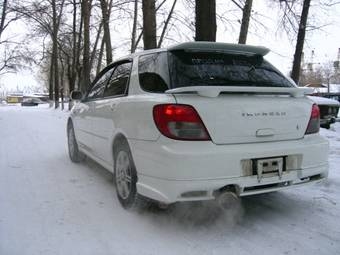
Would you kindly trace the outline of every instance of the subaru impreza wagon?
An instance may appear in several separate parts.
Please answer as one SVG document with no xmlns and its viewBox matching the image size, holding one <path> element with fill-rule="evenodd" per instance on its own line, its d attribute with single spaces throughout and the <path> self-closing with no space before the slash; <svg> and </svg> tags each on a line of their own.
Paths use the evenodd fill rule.
<svg viewBox="0 0 340 255">
<path fill-rule="evenodd" d="M 123 207 L 130 208 L 149 200 L 169 204 L 180 201 L 189 201 L 214 199 L 228 191 L 238 197 L 274 191 L 322 180 L 328 175 L 328 142 L 319 135 L 320 114 L 318 106 L 305 96 L 311 89 L 298 87 L 263 58 L 270 51 L 263 47 L 206 42 L 190 42 L 163 49 L 149 50 L 124 57 L 106 67 L 95 79 L 87 92 L 83 95 L 75 90 L 72 94 L 72 98 L 77 101 L 71 112 L 67 125 L 69 155 L 72 161 L 80 162 L 86 155 L 113 173 L 118 197 Z"/>
</svg>

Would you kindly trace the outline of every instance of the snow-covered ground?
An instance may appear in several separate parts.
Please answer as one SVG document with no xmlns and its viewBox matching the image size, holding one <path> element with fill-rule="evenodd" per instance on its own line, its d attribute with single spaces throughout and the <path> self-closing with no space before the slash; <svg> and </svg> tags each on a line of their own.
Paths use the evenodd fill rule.
<svg viewBox="0 0 340 255">
<path fill-rule="evenodd" d="M 213 202 L 178 204 L 165 211 L 152 209 L 139 213 L 126 211 L 122 209 L 116 197 L 111 174 L 90 160 L 80 164 L 71 163 L 67 154 L 65 129 L 67 113 L 45 107 L 0 106 L 0 255 L 53 254 L 68 255 L 147 254 L 310 254 L 340 254 L 340 123 L 335 124 L 331 130 L 322 130 L 321 133 L 330 141 L 331 149 L 329 158 L 330 164 L 329 178 L 327 182 L 274 193 L 243 198 L 241 208 L 225 213 Z"/>
</svg>

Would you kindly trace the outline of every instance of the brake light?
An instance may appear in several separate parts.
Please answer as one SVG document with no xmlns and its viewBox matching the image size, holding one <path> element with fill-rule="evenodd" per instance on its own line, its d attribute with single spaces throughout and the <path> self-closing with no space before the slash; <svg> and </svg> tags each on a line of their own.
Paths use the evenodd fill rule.
<svg viewBox="0 0 340 255">
<path fill-rule="evenodd" d="M 156 126 L 163 135 L 173 139 L 180 140 L 198 140 L 202 141 L 211 140 L 209 135 L 202 121 L 197 112 L 193 107 L 189 105 L 175 104 L 163 104 L 154 106 L 153 111 L 153 115 Z"/>
<path fill-rule="evenodd" d="M 318 104 L 313 104 L 310 118 L 305 134 L 309 134 L 318 133 L 320 128 L 320 111 L 318 106 L 316 105 Z"/>
</svg>

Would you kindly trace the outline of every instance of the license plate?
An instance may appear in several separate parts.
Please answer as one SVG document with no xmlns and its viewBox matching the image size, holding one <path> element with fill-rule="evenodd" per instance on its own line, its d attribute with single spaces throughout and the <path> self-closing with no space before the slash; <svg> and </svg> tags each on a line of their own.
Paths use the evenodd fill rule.
<svg viewBox="0 0 340 255">
<path fill-rule="evenodd" d="M 284 171 L 284 157 L 279 157 L 275 158 L 272 158 L 256 159 L 254 163 L 255 163 L 257 176 L 259 181 L 262 179 L 263 175 L 273 173 L 277 173 L 280 178 L 281 179 L 283 171 Z"/>
</svg>

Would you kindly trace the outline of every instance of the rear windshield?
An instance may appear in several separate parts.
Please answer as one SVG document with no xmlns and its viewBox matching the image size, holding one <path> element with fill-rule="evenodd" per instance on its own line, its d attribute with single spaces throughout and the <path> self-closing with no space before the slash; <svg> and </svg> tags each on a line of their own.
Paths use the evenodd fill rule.
<svg viewBox="0 0 340 255">
<path fill-rule="evenodd" d="M 275 68 L 260 56 L 252 56 L 220 53 L 204 52 L 186 52 L 182 51 L 172 51 L 169 55 L 169 66 L 171 83 L 171 87 L 174 88 L 192 86 L 248 86 L 271 87 L 295 87 L 295 85 L 291 82 Z"/>
<path fill-rule="evenodd" d="M 295 85 L 290 81 L 275 68 L 260 56 L 251 56 L 220 53 L 172 51 L 170 52 L 163 52 L 144 55 L 139 58 L 138 68 L 139 70 L 139 81 L 142 89 L 149 92 L 158 93 L 162 93 L 169 89 L 173 88 L 193 86 L 247 86 L 270 87 L 295 87 Z"/>
</svg>

